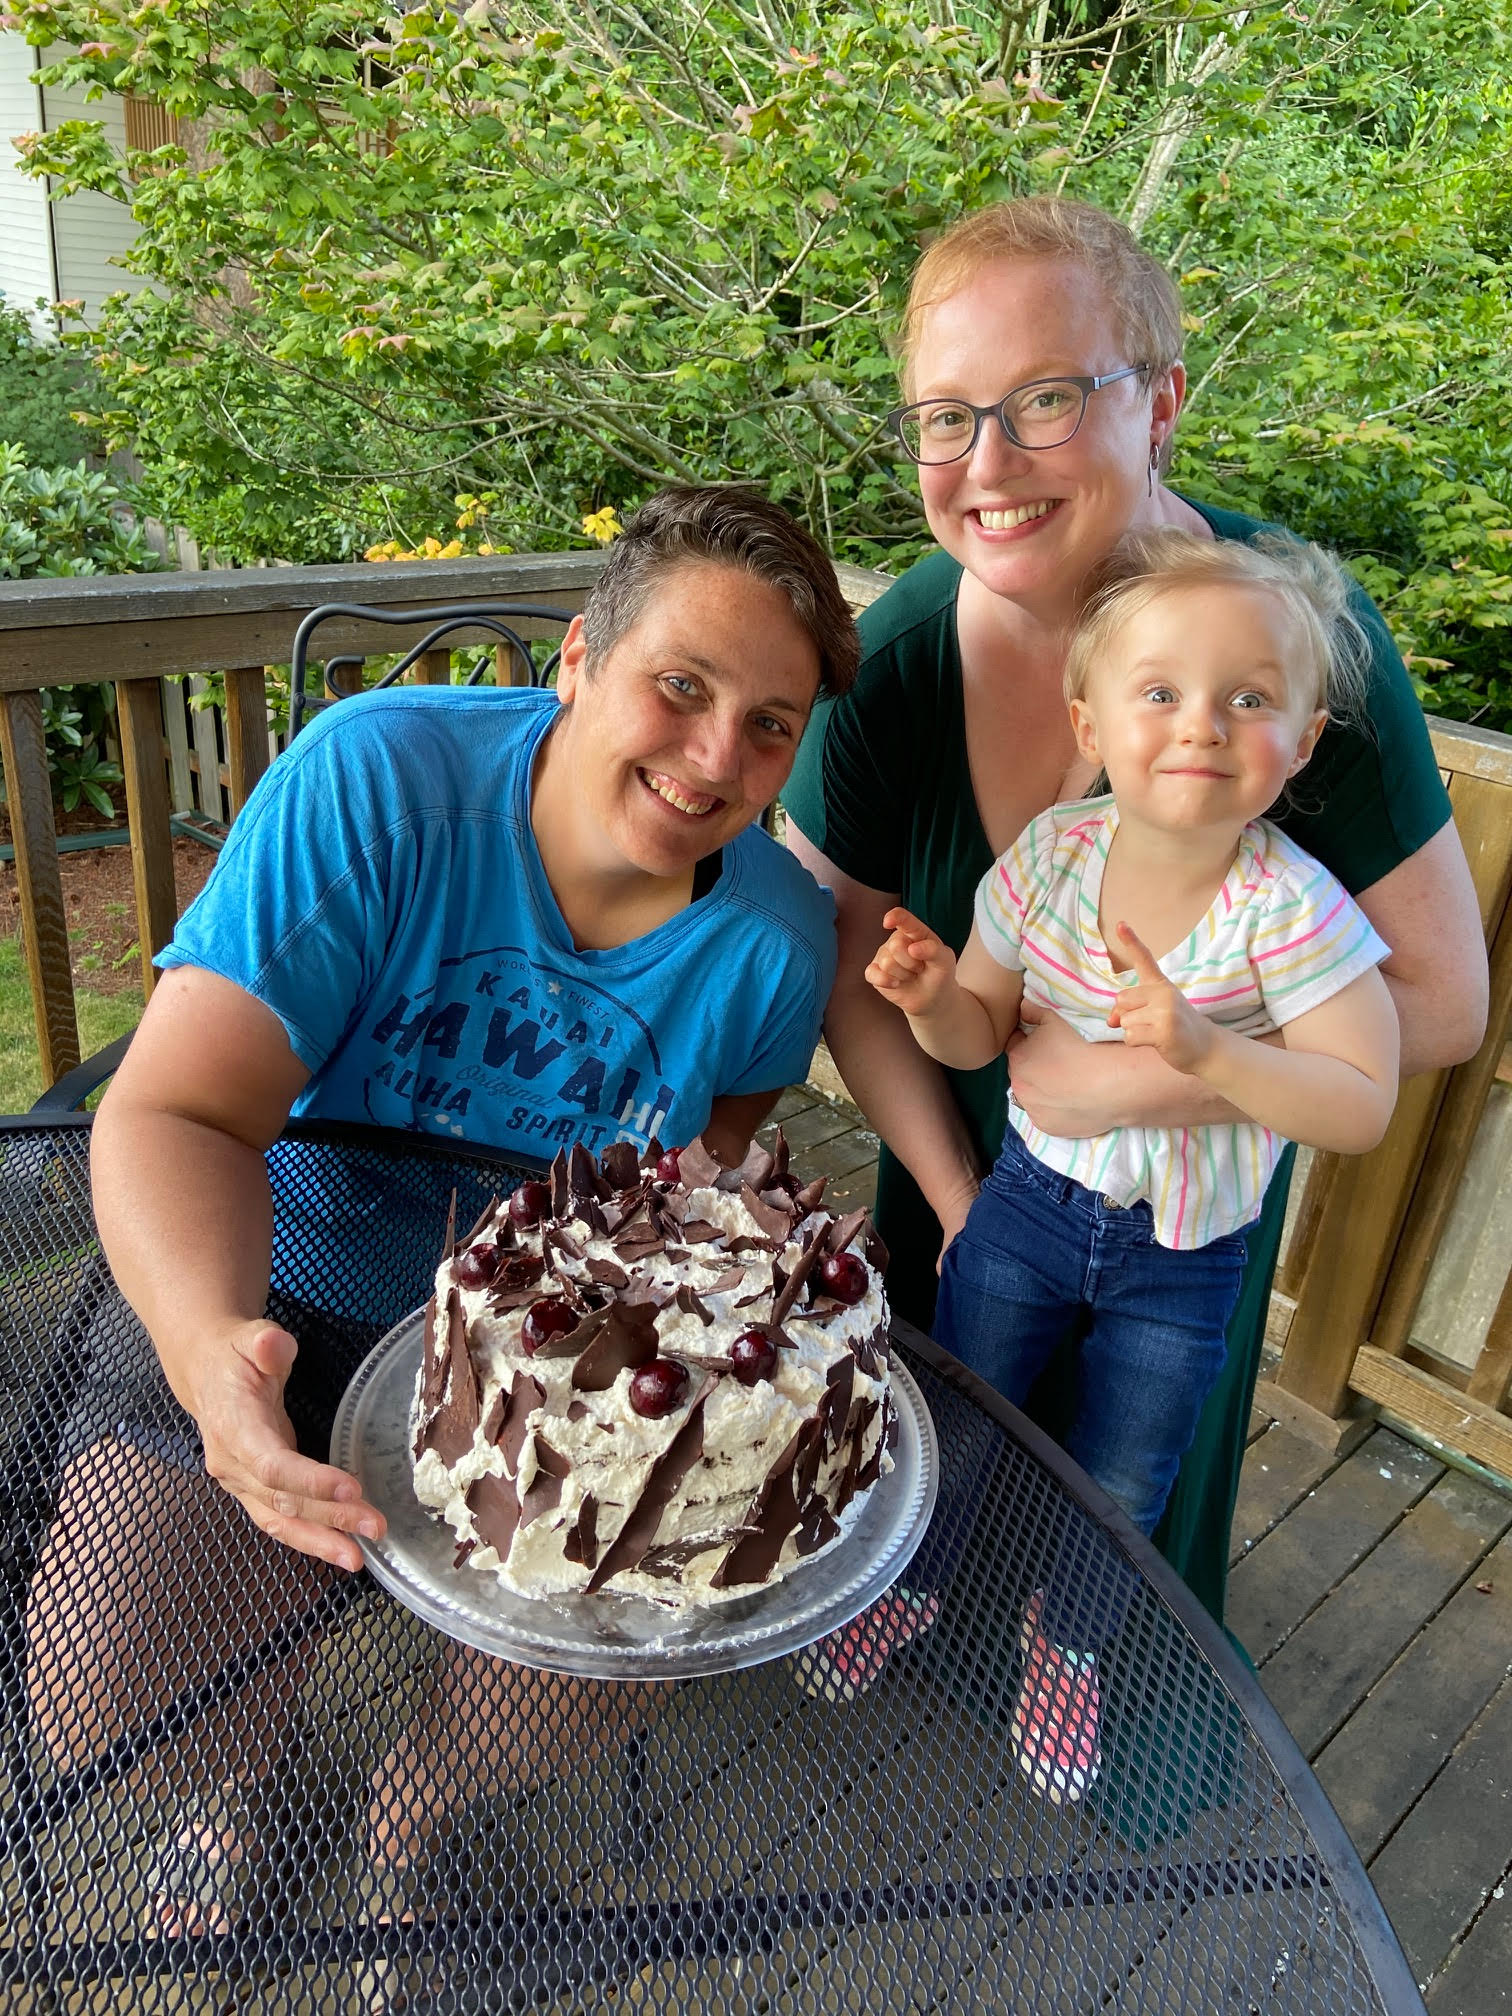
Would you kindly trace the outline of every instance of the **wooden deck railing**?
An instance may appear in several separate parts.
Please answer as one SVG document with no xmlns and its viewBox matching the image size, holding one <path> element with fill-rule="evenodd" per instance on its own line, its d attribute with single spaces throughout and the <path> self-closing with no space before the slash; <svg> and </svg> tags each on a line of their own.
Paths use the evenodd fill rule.
<svg viewBox="0 0 1512 2016">
<path fill-rule="evenodd" d="M 61 683 L 114 682 L 131 834 L 144 990 L 153 987 L 152 955 L 171 937 L 175 921 L 170 821 L 188 759 L 185 723 L 162 705 L 164 675 L 225 673 L 226 706 L 221 744 L 204 726 L 194 737 L 203 787 L 213 769 L 233 819 L 269 761 L 265 666 L 286 663 L 297 623 L 314 606 L 351 601 L 400 610 L 468 600 L 521 600 L 579 607 L 603 556 L 577 553 L 313 568 L 272 568 L 0 584 L 0 731 L 43 1073 L 50 1083 L 78 1060 L 79 1046 L 38 691 Z M 1492 1016 L 1485 1045 L 1469 1064 L 1408 1082 L 1386 1140 L 1367 1158 L 1314 1157 L 1273 1299 L 1273 1335 L 1284 1344 L 1267 1403 L 1313 1435 L 1341 1442 L 1356 1433 L 1362 1395 L 1438 1441 L 1512 1478 L 1512 1282 L 1503 1290 L 1475 1362 L 1456 1363 L 1414 1341 L 1411 1329 L 1435 1254 L 1456 1204 L 1512 1026 L 1512 739 L 1443 722 L 1430 723 L 1476 884 L 1492 959 Z M 321 653 L 388 652 L 413 639 L 403 630 L 341 621 L 321 629 Z M 883 576 L 842 569 L 847 594 L 862 606 L 887 586 Z M 428 681 L 448 676 L 444 651 L 418 669 Z M 459 650 L 495 641 L 482 633 L 451 639 Z"/>
</svg>

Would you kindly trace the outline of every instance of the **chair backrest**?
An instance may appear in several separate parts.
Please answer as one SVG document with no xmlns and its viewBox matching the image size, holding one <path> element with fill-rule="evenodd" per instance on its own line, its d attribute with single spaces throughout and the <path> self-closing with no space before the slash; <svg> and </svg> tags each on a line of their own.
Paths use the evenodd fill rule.
<svg viewBox="0 0 1512 2016">
<path fill-rule="evenodd" d="M 311 639 L 320 624 L 335 618 L 409 627 L 431 627 L 369 691 L 392 685 L 425 656 L 441 647 L 443 638 L 459 630 L 486 630 L 511 649 L 524 675 L 519 684 L 544 685 L 553 677 L 560 654 L 559 649 L 538 669 L 525 639 L 513 625 L 522 621 L 570 623 L 573 612 L 554 605 L 513 602 L 450 605 L 431 609 L 394 610 L 366 605 L 327 604 L 314 609 L 299 623 L 291 656 L 290 740 L 298 734 L 309 714 L 331 703 L 325 696 L 307 692 L 307 666 Z M 362 666 L 363 656 L 349 654 L 331 657 L 325 664 L 325 684 L 336 689 L 342 672 Z M 467 685 L 479 684 L 489 667 L 493 654 L 486 649 L 464 680 Z"/>
</svg>

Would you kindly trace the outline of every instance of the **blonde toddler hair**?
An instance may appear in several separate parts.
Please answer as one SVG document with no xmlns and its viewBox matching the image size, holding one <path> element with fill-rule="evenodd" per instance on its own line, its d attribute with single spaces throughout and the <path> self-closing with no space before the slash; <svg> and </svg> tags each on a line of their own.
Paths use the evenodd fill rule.
<svg viewBox="0 0 1512 2016">
<path fill-rule="evenodd" d="M 1306 696 L 1311 707 L 1324 707 L 1334 721 L 1356 721 L 1364 716 L 1370 654 L 1369 641 L 1349 602 L 1355 585 L 1340 562 L 1320 546 L 1265 532 L 1249 543 L 1207 539 L 1176 529 L 1127 533 L 1094 575 L 1066 659 L 1064 688 L 1067 701 L 1083 697 L 1092 668 L 1102 659 L 1120 627 L 1162 594 L 1179 588 L 1230 585 L 1260 589 L 1278 596 L 1290 615 L 1298 643 L 1297 661 L 1289 668 L 1289 688 L 1296 692 L 1298 675 L 1310 680 Z"/>
</svg>

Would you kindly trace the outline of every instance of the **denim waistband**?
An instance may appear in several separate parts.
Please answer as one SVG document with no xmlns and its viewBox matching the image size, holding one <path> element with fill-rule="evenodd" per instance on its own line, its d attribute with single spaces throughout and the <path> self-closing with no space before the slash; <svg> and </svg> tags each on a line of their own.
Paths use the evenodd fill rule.
<svg viewBox="0 0 1512 2016">
<path fill-rule="evenodd" d="M 1153 1228 L 1153 1212 L 1148 1200 L 1140 1199 L 1126 1205 L 1091 1190 L 1075 1179 L 1046 1165 L 1032 1154 L 1014 1127 L 1009 1125 L 999 1159 L 1000 1166 L 1011 1166 L 1016 1178 L 1029 1183 L 1057 1202 L 1079 1208 L 1094 1216 L 1142 1219 Z"/>
</svg>

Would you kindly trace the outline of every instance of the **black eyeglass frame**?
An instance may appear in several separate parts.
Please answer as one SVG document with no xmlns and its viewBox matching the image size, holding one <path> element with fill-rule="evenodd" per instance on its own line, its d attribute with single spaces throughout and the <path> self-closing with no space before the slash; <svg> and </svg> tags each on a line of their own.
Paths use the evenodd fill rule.
<svg viewBox="0 0 1512 2016">
<path fill-rule="evenodd" d="M 1146 362 L 1098 375 L 1056 374 L 1017 385 L 992 405 L 977 406 L 968 401 L 937 398 L 913 402 L 888 413 L 884 421 L 897 438 L 906 456 L 918 466 L 945 467 L 970 455 L 978 443 L 983 422 L 994 415 L 1010 443 L 1029 452 L 1044 452 L 1073 440 L 1083 421 L 1091 395 L 1106 386 L 1135 375 L 1152 372 L 1157 367 Z M 1056 442 L 1039 444 L 1022 441 L 1005 414 L 1008 402 L 1024 392 L 1046 385 L 1073 385 L 1082 393 L 1082 404 L 1072 430 Z M 952 405 L 972 413 L 975 422 L 969 442 L 956 454 L 927 463 L 910 449 L 904 435 L 904 423 L 909 415 L 937 405 Z"/>
</svg>

